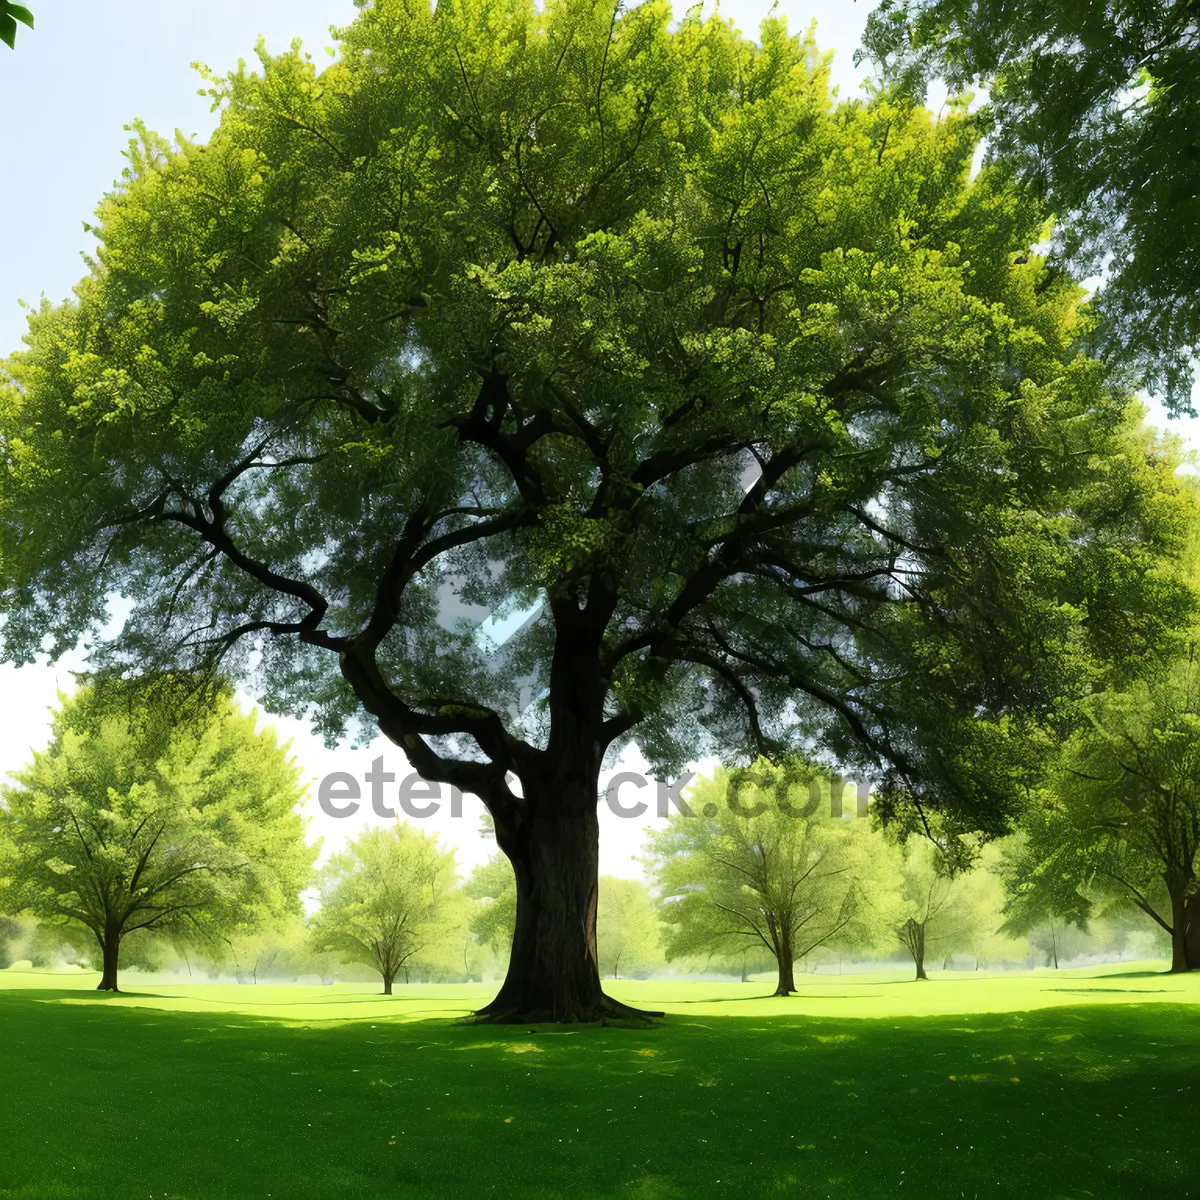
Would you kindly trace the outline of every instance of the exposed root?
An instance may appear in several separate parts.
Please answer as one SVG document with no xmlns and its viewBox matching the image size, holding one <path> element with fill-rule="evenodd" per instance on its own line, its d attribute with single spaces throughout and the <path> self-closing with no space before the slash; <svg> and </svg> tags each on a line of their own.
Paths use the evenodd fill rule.
<svg viewBox="0 0 1200 1200">
<path fill-rule="evenodd" d="M 502 1006 L 496 1001 L 473 1014 L 473 1023 L 503 1025 L 566 1024 L 597 1024 L 605 1026 L 636 1028 L 651 1028 L 665 1013 L 639 1009 L 602 994 L 595 1003 L 573 1005 L 558 1012 L 550 1007 L 528 1008 Z"/>
</svg>

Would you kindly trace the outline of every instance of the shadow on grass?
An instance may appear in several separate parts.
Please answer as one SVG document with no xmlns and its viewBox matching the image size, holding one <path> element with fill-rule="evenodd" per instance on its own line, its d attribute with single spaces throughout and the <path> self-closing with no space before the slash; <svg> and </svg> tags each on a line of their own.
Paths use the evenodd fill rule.
<svg viewBox="0 0 1200 1200">
<path fill-rule="evenodd" d="M 840 1018 L 717 1015 L 640 1030 L 582 1027 L 530 1034 L 523 1026 L 465 1025 L 452 1018 L 401 1023 L 379 1018 L 306 1026 L 253 1014 L 172 1012 L 134 1006 L 46 1004 L 79 993 L 49 989 L 0 995 L 0 1075 L 6 1091 L 0 1110 L 0 1197 L 192 1196 L 321 1198 L 594 1197 L 668 1198 L 783 1195 L 1057 1197 L 1191 1194 L 1200 1166 L 1194 1127 L 1200 1076 L 1200 1037 L 1193 1005 L 1127 1003 L 975 1015 L 965 1030 L 962 1017 Z"/>
</svg>

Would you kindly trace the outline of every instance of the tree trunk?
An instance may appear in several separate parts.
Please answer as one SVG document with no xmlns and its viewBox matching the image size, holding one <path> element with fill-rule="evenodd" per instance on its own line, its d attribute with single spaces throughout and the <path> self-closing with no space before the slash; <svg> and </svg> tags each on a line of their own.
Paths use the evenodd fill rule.
<svg viewBox="0 0 1200 1200">
<path fill-rule="evenodd" d="M 778 977 L 778 984 L 774 996 L 788 996 L 795 993 L 793 953 L 790 938 L 785 936 L 781 939 L 780 948 L 777 955 Z"/>
<path fill-rule="evenodd" d="M 1184 955 L 1187 970 L 1200 970 L 1200 892 L 1196 892 L 1188 899 L 1184 906 Z"/>
<path fill-rule="evenodd" d="M 575 775 L 566 779 L 522 780 L 526 797 L 515 814 L 495 814 L 497 842 L 513 866 L 516 882 L 516 920 L 507 976 L 496 998 L 477 1014 L 481 1019 L 497 1023 L 576 1022 L 656 1016 L 620 1004 L 603 994 L 597 960 L 596 931 L 599 827 L 597 815 L 598 780 Z"/>
<path fill-rule="evenodd" d="M 915 977 L 917 981 L 927 980 L 927 976 L 924 963 L 925 953 L 925 924 L 909 917 L 906 930 L 906 942 L 913 958 L 916 972 Z"/>
<path fill-rule="evenodd" d="M 396 972 L 388 973 L 384 971 L 383 976 L 384 990 L 383 994 L 389 996 L 393 995 L 393 985 Z"/>
<path fill-rule="evenodd" d="M 116 930 L 108 929 L 100 941 L 102 953 L 102 978 L 96 990 L 118 992 L 118 974 L 120 935 Z"/>
<path fill-rule="evenodd" d="M 1170 888 L 1172 912 L 1172 973 L 1186 972 L 1200 967 L 1200 914 L 1200 894 L 1188 897 L 1184 885 Z"/>
</svg>

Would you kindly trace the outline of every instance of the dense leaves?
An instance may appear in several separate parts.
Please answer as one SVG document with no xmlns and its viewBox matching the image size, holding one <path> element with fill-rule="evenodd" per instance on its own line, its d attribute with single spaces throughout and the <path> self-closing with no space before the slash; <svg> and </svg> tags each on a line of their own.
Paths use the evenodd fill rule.
<svg viewBox="0 0 1200 1200">
<path fill-rule="evenodd" d="M 1013 909 L 1018 929 L 1044 917 L 1066 917 L 1081 923 L 1116 899 L 1141 910 L 1172 937 L 1174 970 L 1200 969 L 1200 667 L 1192 652 L 1151 680 L 1140 681 L 1127 690 L 1102 693 L 1086 702 L 1087 724 L 1066 744 L 1053 786 L 1032 805 L 1025 821 L 1026 831 L 1012 865 Z"/>
<path fill-rule="evenodd" d="M 982 82 L 990 89 L 987 113 L 994 123 L 990 155 L 1017 165 L 1021 175 L 1060 213 L 1059 248 L 1085 276 L 1103 270 L 1109 278 L 1101 299 L 1105 350 L 1141 368 L 1143 378 L 1175 407 L 1190 410 L 1191 359 L 1200 344 L 1200 97 L 1200 8 L 1191 0 L 1058 0 L 1050 5 L 1029 0 L 886 0 L 869 18 L 866 46 L 905 89 L 921 91 L 930 72 L 944 73 L 956 88 Z"/>
<path fill-rule="evenodd" d="M 773 770 L 764 762 L 748 772 L 719 772 L 697 785 L 690 797 L 691 811 L 677 813 L 666 827 L 650 835 L 651 861 L 662 900 L 661 917 L 672 929 L 666 946 L 668 959 L 710 955 L 727 958 L 747 948 L 765 950 L 778 964 L 777 995 L 794 992 L 793 963 L 821 947 L 850 947 L 866 953 L 889 941 L 896 873 L 890 847 L 863 821 L 832 817 L 828 791 L 811 771 Z"/>
<path fill-rule="evenodd" d="M 441 848 L 435 835 L 428 835 L 407 822 L 398 821 L 390 826 L 370 829 L 349 842 L 345 850 L 333 855 L 322 870 L 320 880 L 320 909 L 314 921 L 314 944 L 350 962 L 361 963 L 381 973 L 385 994 L 391 994 L 395 977 L 423 955 L 427 958 L 455 937 L 455 927 L 465 916 L 462 893 L 453 889 L 458 880 L 454 850 Z"/>
<path fill-rule="evenodd" d="M 115 987 L 120 943 L 131 935 L 152 932 L 180 941 L 207 942 L 269 914 L 296 913 L 317 849 L 304 842 L 304 821 L 296 809 L 304 794 L 297 770 L 270 730 L 255 733 L 257 715 L 240 712 L 228 691 L 214 698 L 210 712 L 187 716 L 190 691 L 185 685 L 157 683 L 85 685 L 55 713 L 51 743 L 0 792 L 0 909 L 64 924 L 84 933 L 101 949 L 105 969 L 102 987 Z"/>
<path fill-rule="evenodd" d="M 123 184 L 99 209 L 100 258 L 72 305 L 40 311 L 0 404 L 5 650 L 16 661 L 73 643 L 117 588 L 138 602 L 114 652 L 143 662 L 222 653 L 280 710 L 316 712 L 331 737 L 364 706 L 426 774 L 478 790 L 495 810 L 520 808 L 502 773 L 529 771 L 582 720 L 602 747 L 633 732 L 663 769 L 707 751 L 773 753 L 815 735 L 837 753 L 906 775 L 919 797 L 964 805 L 972 824 L 996 827 L 1005 778 L 991 760 L 1016 724 L 1094 677 L 1097 654 L 1134 661 L 1156 640 L 1175 598 L 1152 574 L 1176 535 L 1169 455 L 1145 441 L 1122 389 L 1072 347 L 1086 325 L 1075 286 L 1028 251 L 1043 219 L 992 170 L 968 184 L 974 126 L 883 103 L 832 108 L 816 50 L 768 20 L 760 48 L 692 12 L 671 32 L 661 3 L 620 13 L 579 0 L 533 6 L 462 2 L 436 9 L 379 3 L 344 33 L 341 60 L 320 75 L 296 52 L 213 84 L 222 122 L 208 145 L 169 145 L 143 131 Z M 473 630 L 486 610 L 542 606 L 499 668 Z M 520 679 L 544 700 L 514 719 Z M 555 682 L 555 653 L 576 680 Z"/>
</svg>

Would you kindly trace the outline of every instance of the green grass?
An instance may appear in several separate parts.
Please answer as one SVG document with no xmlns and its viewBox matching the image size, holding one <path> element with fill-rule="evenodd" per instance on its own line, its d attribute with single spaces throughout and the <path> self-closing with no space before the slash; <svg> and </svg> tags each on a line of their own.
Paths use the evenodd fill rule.
<svg viewBox="0 0 1200 1200">
<path fill-rule="evenodd" d="M 0 971 L 0 1199 L 251 1197 L 755 1197 L 759 1196 L 1200 1197 L 1200 981 L 1127 967 L 1003 977 L 950 973 L 917 986 L 892 975 L 805 977 L 801 997 L 762 999 L 763 984 L 619 982 L 610 989 L 625 1000 L 670 1010 L 654 1030 L 478 1027 L 460 1022 L 490 988 L 413 986 L 389 1001 L 356 984 L 329 988 L 164 986 L 125 981 L 133 991 L 114 998 L 87 992 L 94 977 Z"/>
</svg>

